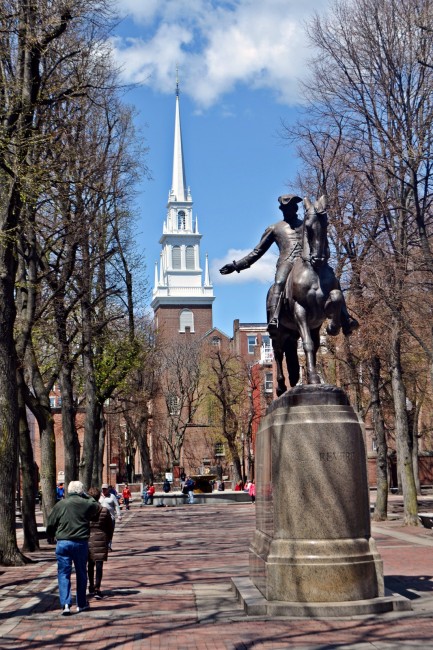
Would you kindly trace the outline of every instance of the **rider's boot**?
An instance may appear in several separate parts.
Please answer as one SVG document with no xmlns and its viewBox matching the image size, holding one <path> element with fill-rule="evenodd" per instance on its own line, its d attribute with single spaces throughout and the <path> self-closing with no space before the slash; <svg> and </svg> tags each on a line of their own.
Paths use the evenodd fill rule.
<svg viewBox="0 0 433 650">
<path fill-rule="evenodd" d="M 270 307 L 270 312 L 272 315 L 269 321 L 267 328 L 269 334 L 271 338 L 275 338 L 278 336 L 279 316 L 281 300 L 281 290 L 275 286 Z"/>
<path fill-rule="evenodd" d="M 341 310 L 341 323 L 342 331 L 345 336 L 349 336 L 352 333 L 359 328 L 359 322 L 349 314 L 345 303 L 344 301 Z"/>
</svg>

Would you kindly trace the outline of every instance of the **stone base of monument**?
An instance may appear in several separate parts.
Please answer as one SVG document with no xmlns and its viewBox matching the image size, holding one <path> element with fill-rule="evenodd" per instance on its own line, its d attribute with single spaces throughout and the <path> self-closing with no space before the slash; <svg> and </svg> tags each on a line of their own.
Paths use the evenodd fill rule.
<svg viewBox="0 0 433 650">
<path fill-rule="evenodd" d="M 335 386 L 297 386 L 271 404 L 257 434 L 256 445 L 256 528 L 250 549 L 250 577 L 241 584 L 238 580 L 233 582 L 247 612 L 271 615 L 316 616 L 339 616 L 378 613 L 395 609 L 410 609 L 410 600 L 385 596 L 382 562 L 370 532 L 370 514 L 365 447 L 362 426 L 345 393 Z"/>
<path fill-rule="evenodd" d="M 248 577 L 239 578 L 232 578 L 231 582 L 238 600 L 242 603 L 245 613 L 249 616 L 317 618 L 362 616 L 363 615 L 377 615 L 392 611 L 411 611 L 412 607 L 410 600 L 399 595 L 391 594 L 371 599 L 337 602 L 322 602 L 318 603 L 310 602 L 268 601 Z"/>
</svg>

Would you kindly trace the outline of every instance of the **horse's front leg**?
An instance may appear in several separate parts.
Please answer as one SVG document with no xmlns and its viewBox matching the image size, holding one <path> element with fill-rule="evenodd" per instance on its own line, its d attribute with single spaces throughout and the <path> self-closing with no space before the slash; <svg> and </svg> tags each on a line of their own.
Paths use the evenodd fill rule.
<svg viewBox="0 0 433 650">
<path fill-rule="evenodd" d="M 294 317 L 301 337 L 306 360 L 307 384 L 320 384 L 320 378 L 316 370 L 315 355 L 316 352 L 314 343 L 307 322 L 307 315 L 306 310 L 298 303 L 294 303 Z"/>
<path fill-rule="evenodd" d="M 287 391 L 283 369 L 283 363 L 284 353 L 282 349 L 279 345 L 273 345 L 275 363 L 276 365 L 276 372 L 277 384 L 276 393 L 278 397 Z"/>
<path fill-rule="evenodd" d="M 326 317 L 330 319 L 330 322 L 327 326 L 326 330 L 329 335 L 335 336 L 339 333 L 341 326 L 341 308 L 343 300 L 342 292 L 338 289 L 330 290 L 329 296 L 324 306 L 324 310 Z"/>
</svg>

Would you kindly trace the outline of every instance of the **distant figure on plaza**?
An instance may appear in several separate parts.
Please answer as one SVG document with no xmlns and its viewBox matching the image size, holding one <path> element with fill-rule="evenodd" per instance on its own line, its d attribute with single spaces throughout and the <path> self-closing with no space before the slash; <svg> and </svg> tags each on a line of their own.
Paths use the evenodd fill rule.
<svg viewBox="0 0 433 650">
<path fill-rule="evenodd" d="M 111 542 L 114 528 L 109 509 L 102 507 L 97 520 L 90 522 L 90 532 L 88 552 L 88 564 L 87 568 L 89 585 L 88 590 L 89 596 L 93 596 L 96 599 L 102 599 L 103 595 L 101 591 L 101 586 L 103 574 L 103 564 L 108 558 L 108 547 Z M 93 487 L 89 489 L 88 494 L 98 502 L 102 492 L 97 488 Z"/>
<path fill-rule="evenodd" d="M 171 489 L 171 486 L 169 480 L 166 478 L 164 481 L 162 488 L 164 492 L 165 493 L 169 493 Z"/>
<path fill-rule="evenodd" d="M 150 483 L 146 491 L 145 497 L 144 500 L 144 504 L 147 505 L 150 503 L 152 506 L 153 502 L 153 498 L 155 493 L 155 488 L 153 482 L 150 482 Z"/>
<path fill-rule="evenodd" d="M 122 518 L 121 516 L 121 512 L 118 500 L 114 494 L 110 493 L 108 484 L 104 483 L 101 487 L 101 495 L 99 499 L 100 506 L 107 508 L 110 514 L 112 520 L 113 528 L 113 533 L 115 526 L 116 518 L 120 522 Z M 112 549 L 112 544 L 111 539 L 107 548 L 111 551 Z"/>
<path fill-rule="evenodd" d="M 255 503 L 256 495 L 256 491 L 255 480 L 253 479 L 250 484 L 249 487 L 249 494 L 251 498 L 251 502 L 254 503 Z"/>
<path fill-rule="evenodd" d="M 242 491 L 243 489 L 243 484 L 242 480 L 239 480 L 236 484 L 234 490 L 237 491 Z"/>
<path fill-rule="evenodd" d="M 119 502 L 120 497 L 119 493 L 117 491 L 112 485 L 108 485 L 108 493 L 116 497 L 116 498 Z"/>
<path fill-rule="evenodd" d="M 59 483 L 56 489 L 56 500 L 58 501 L 64 498 L 64 492 L 65 492 L 63 483 Z"/>
<path fill-rule="evenodd" d="M 186 475 L 184 470 L 182 467 L 181 470 L 179 477 L 180 478 L 180 482 L 181 490 L 183 490 L 185 483 L 186 479 Z"/>
<path fill-rule="evenodd" d="M 222 480 L 218 480 L 217 483 L 217 491 L 224 491 L 225 489 L 225 485 L 223 481 Z"/>
<path fill-rule="evenodd" d="M 50 513 L 47 524 L 47 537 L 57 538 L 56 551 L 58 574 L 59 596 L 63 615 L 70 615 L 72 602 L 71 583 L 72 564 L 74 564 L 76 576 L 76 593 L 77 613 L 86 610 L 89 606 L 86 598 L 87 576 L 88 541 L 90 533 L 89 521 L 98 519 L 101 507 L 93 498 L 85 494 L 83 484 L 79 481 L 71 481 L 68 486 L 66 498 L 57 502 Z"/>
<path fill-rule="evenodd" d="M 257 246 L 247 255 L 241 259 L 225 265 L 220 270 L 220 274 L 229 274 L 235 271 L 239 273 L 240 271 L 248 268 L 263 256 L 272 244 L 276 243 L 279 249 L 279 257 L 277 262 L 275 280 L 271 290 L 270 299 L 270 313 L 268 325 L 268 332 L 272 338 L 276 338 L 278 334 L 279 317 L 285 285 L 296 258 L 301 256 L 302 248 L 302 231 L 303 221 L 297 216 L 298 204 L 303 200 L 298 196 L 290 194 L 278 197 L 279 207 L 283 214 L 283 220 L 268 227 L 262 236 Z M 348 335 L 359 327 L 359 322 L 349 315 L 343 296 L 343 303 L 341 309 L 341 322 L 343 334 Z"/>
<path fill-rule="evenodd" d="M 194 480 L 189 476 L 187 476 L 186 479 L 184 488 L 184 492 L 188 495 L 188 503 L 193 505 L 194 501 Z"/>
<path fill-rule="evenodd" d="M 122 491 L 122 495 L 126 510 L 129 510 L 130 508 L 131 492 L 129 487 L 127 483 L 125 483 L 125 485 Z"/>
</svg>

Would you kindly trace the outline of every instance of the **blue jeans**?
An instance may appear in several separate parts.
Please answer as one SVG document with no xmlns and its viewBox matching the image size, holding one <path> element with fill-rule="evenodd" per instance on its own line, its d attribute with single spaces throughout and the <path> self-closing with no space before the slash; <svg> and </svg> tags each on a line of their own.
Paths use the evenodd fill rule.
<svg viewBox="0 0 433 650">
<path fill-rule="evenodd" d="M 58 569 L 58 579 L 60 603 L 62 607 L 66 604 L 72 605 L 71 582 L 72 563 L 74 564 L 76 576 L 76 602 L 78 607 L 85 607 L 86 603 L 87 573 L 88 540 L 58 540 L 56 547 L 56 554 Z"/>
<path fill-rule="evenodd" d="M 192 504 L 193 502 L 194 504 L 194 494 L 192 490 L 190 491 L 188 491 L 188 503 Z"/>
</svg>

